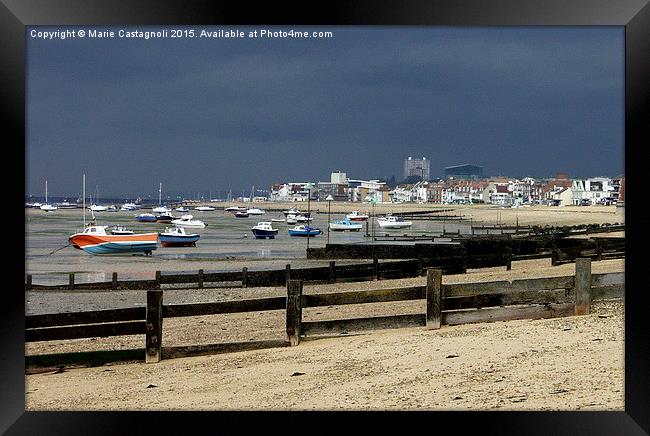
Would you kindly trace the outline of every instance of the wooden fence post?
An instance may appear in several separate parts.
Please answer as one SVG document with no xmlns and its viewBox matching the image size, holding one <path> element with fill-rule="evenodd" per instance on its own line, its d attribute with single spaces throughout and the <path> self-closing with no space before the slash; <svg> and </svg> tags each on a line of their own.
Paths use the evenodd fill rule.
<svg viewBox="0 0 650 436">
<path fill-rule="evenodd" d="M 203 269 L 199 269 L 198 272 L 198 288 L 203 288 L 204 284 L 204 271 Z"/>
<path fill-rule="evenodd" d="M 117 272 L 113 272 L 112 275 L 112 289 L 114 289 L 114 290 L 118 288 L 118 281 L 117 283 L 118 276 Z"/>
<path fill-rule="evenodd" d="M 242 287 L 247 287 L 248 285 L 248 273 L 247 275 L 248 270 L 247 267 L 243 267 L 242 270 Z"/>
<path fill-rule="evenodd" d="M 286 320 L 286 330 L 287 340 L 291 346 L 295 346 L 299 344 L 301 331 L 302 307 L 301 302 L 302 296 L 303 282 L 299 280 L 288 280 L 287 285 Z"/>
<path fill-rule="evenodd" d="M 285 282 L 288 286 L 288 282 L 290 281 L 290 275 L 291 265 L 289 264 L 286 265 L 285 274 Z"/>
<path fill-rule="evenodd" d="M 378 260 L 377 258 L 373 258 L 373 281 L 375 281 L 379 279 L 379 269 Z"/>
<path fill-rule="evenodd" d="M 146 363 L 155 363 L 161 361 L 162 325 L 163 317 L 162 310 L 163 290 L 147 290 L 147 296 L 146 319 Z"/>
<path fill-rule="evenodd" d="M 423 260 L 421 256 L 418 256 L 418 271 L 417 276 L 421 276 L 420 277 L 424 275 Z"/>
<path fill-rule="evenodd" d="M 26 290 L 31 290 L 32 288 L 32 275 L 30 274 L 26 274 Z"/>
<path fill-rule="evenodd" d="M 576 258 L 575 281 L 575 315 L 586 315 L 590 313 L 591 297 L 591 258 Z"/>
<path fill-rule="evenodd" d="M 427 269 L 427 275 L 426 298 L 427 303 L 426 322 L 426 326 L 433 329 L 437 329 L 440 328 L 441 322 L 441 297 L 442 275 L 442 270 L 438 269 Z"/>
<path fill-rule="evenodd" d="M 75 274 L 73 273 L 69 273 L 69 285 L 70 289 L 74 289 L 75 285 Z"/>
<path fill-rule="evenodd" d="M 604 253 L 603 240 L 601 239 L 597 239 L 596 242 L 596 260 L 599 260 L 597 261 L 603 260 L 603 251 Z"/>
<path fill-rule="evenodd" d="M 335 277 L 335 261 L 330 261 L 329 264 L 329 272 L 328 283 L 335 283 L 336 278 Z"/>
<path fill-rule="evenodd" d="M 513 257 L 512 253 L 512 249 L 511 247 L 507 247 L 506 256 L 506 270 L 511 270 L 512 264 L 512 257 Z"/>
<path fill-rule="evenodd" d="M 558 249 L 555 247 L 553 247 L 552 250 L 551 261 L 551 265 L 553 266 L 557 265 L 558 261 L 559 253 Z"/>
<path fill-rule="evenodd" d="M 155 274 L 155 287 L 156 289 L 160 289 L 161 287 L 161 273 L 160 271 L 156 271 Z"/>
</svg>

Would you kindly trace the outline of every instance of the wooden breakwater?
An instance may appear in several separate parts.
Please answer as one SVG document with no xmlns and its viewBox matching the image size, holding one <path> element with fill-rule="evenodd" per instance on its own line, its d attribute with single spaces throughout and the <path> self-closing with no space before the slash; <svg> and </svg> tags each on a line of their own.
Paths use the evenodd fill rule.
<svg viewBox="0 0 650 436">
<path fill-rule="evenodd" d="M 148 290 L 146 307 L 26 316 L 26 342 L 47 341 L 127 335 L 144 335 L 144 348 L 26 356 L 26 368 L 75 364 L 94 365 L 120 360 L 134 360 L 152 363 L 168 358 L 261 348 L 299 345 L 301 339 L 322 334 L 330 335 L 355 331 L 420 326 L 436 329 L 443 325 L 523 319 L 531 319 L 588 314 L 593 300 L 624 297 L 624 273 L 591 274 L 591 258 L 579 258 L 576 263 L 575 276 L 474 283 L 444 284 L 442 271 L 438 269 L 427 269 L 427 285 L 413 287 L 303 295 L 303 281 L 291 279 L 287 284 L 287 296 L 235 301 L 166 305 L 163 301 L 163 290 Z M 285 310 L 285 339 L 170 347 L 163 346 L 164 318 L 266 311 Z M 307 308 L 368 303 L 386 303 L 409 300 L 426 300 L 426 311 L 422 313 L 409 313 L 387 316 L 303 322 L 302 310 Z"/>
</svg>

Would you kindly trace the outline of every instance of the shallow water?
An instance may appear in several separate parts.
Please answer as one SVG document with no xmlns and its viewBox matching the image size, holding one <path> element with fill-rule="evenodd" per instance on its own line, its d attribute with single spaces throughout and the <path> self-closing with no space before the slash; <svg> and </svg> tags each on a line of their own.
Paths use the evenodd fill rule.
<svg viewBox="0 0 650 436">
<path fill-rule="evenodd" d="M 68 282 L 68 273 L 75 272 L 75 282 L 110 280 L 112 272 L 118 272 L 120 279 L 152 279 L 156 270 L 167 271 L 195 271 L 199 269 L 219 271 L 240 270 L 243 265 L 253 269 L 268 269 L 283 268 L 288 262 L 294 267 L 324 263 L 328 261 L 306 261 L 306 247 L 324 247 L 328 240 L 327 229 L 328 213 L 314 214 L 314 222 L 310 225 L 323 229 L 323 234 L 309 239 L 289 236 L 286 229 L 294 226 L 283 223 L 272 223 L 280 232 L 274 239 L 255 239 L 250 228 L 260 221 L 267 221 L 284 216 L 279 212 L 268 212 L 264 215 L 239 218 L 219 210 L 206 212 L 190 211 L 193 216 L 209 225 L 203 229 L 187 229 L 202 235 L 195 247 L 158 247 L 149 258 L 141 254 L 94 256 L 66 245 L 71 234 L 81 231 L 83 227 L 83 213 L 82 209 L 60 210 L 49 213 L 34 209 L 25 209 L 26 228 L 25 241 L 26 273 L 33 274 L 34 283 L 51 284 Z M 418 221 L 414 220 L 412 228 L 389 231 L 380 229 L 375 222 L 375 235 L 406 235 L 438 234 L 444 231 L 470 233 L 469 222 Z M 160 232 L 171 225 L 139 222 L 134 218 L 142 211 L 104 212 L 96 214 L 97 225 L 121 225 L 137 232 Z M 372 238 L 366 237 L 365 226 L 360 232 L 331 232 L 329 238 L 331 243 L 370 243 Z M 331 213 L 330 220 L 344 219 L 344 213 Z M 372 223 L 368 223 L 368 230 L 372 232 Z M 91 218 L 86 212 L 86 221 Z"/>
</svg>

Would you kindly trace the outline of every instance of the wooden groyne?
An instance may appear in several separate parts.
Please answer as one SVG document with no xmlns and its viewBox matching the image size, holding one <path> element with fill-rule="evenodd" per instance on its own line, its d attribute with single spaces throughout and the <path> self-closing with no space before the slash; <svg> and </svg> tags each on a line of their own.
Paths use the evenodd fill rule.
<svg viewBox="0 0 650 436">
<path fill-rule="evenodd" d="M 148 290 L 146 307 L 25 316 L 26 342 L 62 340 L 127 335 L 143 335 L 145 348 L 26 356 L 26 368 L 51 367 L 58 365 L 95 365 L 118 360 L 134 360 L 154 363 L 170 358 L 259 348 L 293 346 L 299 345 L 303 337 L 338 334 L 357 331 L 420 326 L 437 329 L 442 325 L 448 325 L 521 319 L 534 319 L 589 314 L 592 301 L 624 297 L 624 273 L 591 274 L 591 258 L 578 258 L 576 262 L 576 275 L 535 279 L 455 284 L 445 284 L 441 269 L 426 269 L 427 286 L 303 295 L 303 281 L 288 280 L 286 297 L 276 297 L 233 301 L 164 305 L 164 290 Z M 284 310 L 286 315 L 285 340 L 257 341 L 169 347 L 164 346 L 164 318 L 267 311 Z M 307 322 L 303 321 L 302 310 L 306 308 L 369 303 L 386 303 L 410 300 L 426 300 L 426 312 L 380 317 L 335 319 Z"/>
</svg>

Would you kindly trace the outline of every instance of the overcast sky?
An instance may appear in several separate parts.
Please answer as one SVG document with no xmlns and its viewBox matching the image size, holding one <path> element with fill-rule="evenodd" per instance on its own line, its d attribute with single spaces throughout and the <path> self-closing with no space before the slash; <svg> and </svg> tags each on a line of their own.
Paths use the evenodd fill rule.
<svg viewBox="0 0 650 436">
<path fill-rule="evenodd" d="M 97 188 L 100 196 L 157 197 L 159 183 L 163 182 L 163 196 L 216 196 L 250 194 L 252 185 L 265 189 L 279 181 L 328 181 L 332 170 L 342 170 L 351 178 L 403 178 L 403 160 L 409 156 L 431 159 L 431 177 L 443 175 L 445 166 L 468 163 L 484 166 L 485 175 L 548 176 L 564 171 L 574 177 L 619 175 L 624 167 L 624 27 L 513 27 L 509 28 L 401 27 L 313 27 L 283 26 L 269 29 L 333 31 L 334 38 L 310 39 L 223 38 L 109 39 L 77 38 L 42 40 L 27 35 L 27 118 L 26 193 L 43 196 L 46 177 L 50 196 L 79 195 L 84 172 L 88 194 Z M 197 30 L 236 29 L 232 27 L 192 27 Z M 270 27 L 239 27 L 244 32 Z M 41 27 L 37 30 L 61 30 L 67 27 Z"/>
</svg>

